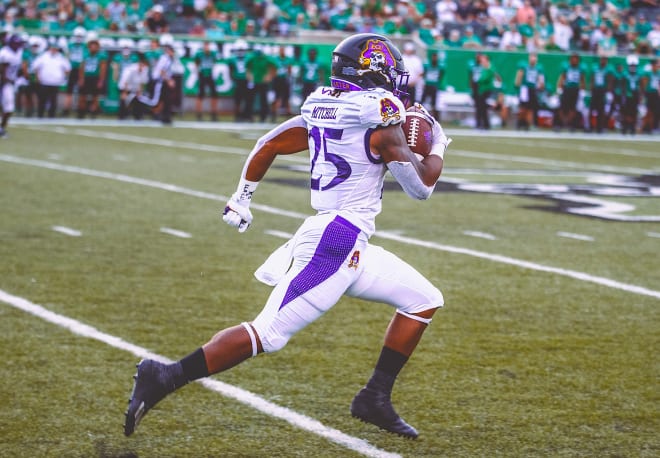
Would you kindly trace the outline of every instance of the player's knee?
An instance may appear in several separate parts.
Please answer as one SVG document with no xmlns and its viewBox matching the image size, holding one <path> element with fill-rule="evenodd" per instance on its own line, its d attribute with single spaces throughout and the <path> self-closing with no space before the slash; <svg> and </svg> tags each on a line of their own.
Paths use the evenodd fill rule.
<svg viewBox="0 0 660 458">
<path fill-rule="evenodd" d="M 291 337 L 291 335 L 279 333 L 272 328 L 260 329 L 257 323 L 253 323 L 261 344 L 262 348 L 265 353 L 273 353 L 278 351 L 285 347 Z"/>
</svg>

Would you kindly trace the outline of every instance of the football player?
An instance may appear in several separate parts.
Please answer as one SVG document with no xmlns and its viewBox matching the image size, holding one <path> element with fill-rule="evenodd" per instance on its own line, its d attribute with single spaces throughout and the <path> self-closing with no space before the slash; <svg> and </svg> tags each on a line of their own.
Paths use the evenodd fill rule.
<svg viewBox="0 0 660 458">
<path fill-rule="evenodd" d="M 15 83 L 18 77 L 22 62 L 22 53 L 21 49 L 24 43 L 21 37 L 16 34 L 12 34 L 7 40 L 7 44 L 0 49 L 0 93 L 2 116 L 0 123 L 0 138 L 6 138 L 7 134 L 6 129 L 10 118 L 14 112 L 15 108 Z"/>
<path fill-rule="evenodd" d="M 389 39 L 375 34 L 357 34 L 343 40 L 333 51 L 331 87 L 319 87 L 304 102 L 300 115 L 284 122 L 259 139 L 247 159 L 237 189 L 224 208 L 223 221 L 243 233 L 253 221 L 249 205 L 260 182 L 277 156 L 310 150 L 312 207 L 319 213 L 306 219 L 293 238 L 273 253 L 257 271 L 257 278 L 274 288 L 262 311 L 254 320 L 222 330 L 203 346 L 170 366 L 147 358 L 139 363 L 125 422 L 125 435 L 132 434 L 142 417 L 169 393 L 194 380 L 226 370 L 262 352 L 269 353 L 282 349 L 293 335 L 324 314 L 344 295 L 385 303 L 396 309 L 385 335 L 384 345 L 371 378 L 353 399 L 350 409 L 353 416 L 403 437 L 416 438 L 419 433 L 397 414 L 391 403 L 391 392 L 397 376 L 411 355 L 435 311 L 445 303 L 441 292 L 409 264 L 382 248 L 368 243 L 375 230 L 375 217 L 380 212 L 384 177 L 389 170 L 406 192 L 415 199 L 429 199 L 442 170 L 444 152 L 450 141 L 438 123 L 425 111 L 428 120 L 433 126 L 433 148 L 420 162 L 410 150 L 400 125 L 406 118 L 406 109 L 401 98 L 406 98 L 407 74 L 399 51 Z"/>
</svg>

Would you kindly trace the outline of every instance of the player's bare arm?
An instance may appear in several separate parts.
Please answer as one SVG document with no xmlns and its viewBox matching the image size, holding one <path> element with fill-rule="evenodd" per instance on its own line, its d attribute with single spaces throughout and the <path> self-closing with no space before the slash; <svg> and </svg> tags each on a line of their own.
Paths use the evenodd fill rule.
<svg viewBox="0 0 660 458">
<path fill-rule="evenodd" d="M 252 220 L 252 215 L 249 209 L 252 196 L 259 183 L 271 165 L 276 156 L 297 153 L 308 149 L 308 138 L 306 126 L 300 115 L 282 123 L 259 139 L 247 159 L 236 191 L 229 200 L 223 212 L 223 220 L 232 227 L 236 227 L 241 232 L 246 231 Z"/>
<path fill-rule="evenodd" d="M 424 185 L 429 186 L 434 186 L 441 174 L 443 165 L 443 160 L 440 156 L 430 154 L 420 161 L 409 148 L 404 135 L 403 131 L 399 125 L 391 125 L 376 130 L 372 135 L 370 141 L 370 146 L 373 152 L 379 154 L 383 159 L 386 164 L 394 161 L 401 162 L 410 162 L 416 170 L 419 177 Z"/>
</svg>

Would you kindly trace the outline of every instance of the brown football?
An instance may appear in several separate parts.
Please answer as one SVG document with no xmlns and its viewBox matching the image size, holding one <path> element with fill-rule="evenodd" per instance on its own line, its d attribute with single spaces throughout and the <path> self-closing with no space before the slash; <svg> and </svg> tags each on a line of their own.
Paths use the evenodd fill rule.
<svg viewBox="0 0 660 458">
<path fill-rule="evenodd" d="M 417 107 L 413 106 L 406 111 L 406 121 L 401 125 L 409 147 L 413 152 L 424 157 L 430 153 L 432 146 L 432 124 L 427 120 L 426 115 L 422 114 Z"/>
</svg>

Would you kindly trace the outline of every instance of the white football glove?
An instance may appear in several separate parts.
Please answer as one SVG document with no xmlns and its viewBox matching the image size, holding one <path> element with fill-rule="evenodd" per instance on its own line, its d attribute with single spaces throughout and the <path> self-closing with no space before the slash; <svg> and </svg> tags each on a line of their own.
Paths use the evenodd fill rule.
<svg viewBox="0 0 660 458">
<path fill-rule="evenodd" d="M 222 214 L 223 221 L 230 226 L 238 229 L 239 233 L 245 232 L 251 224 L 253 217 L 249 208 L 249 200 L 240 202 L 232 196 L 226 205 Z"/>
</svg>

